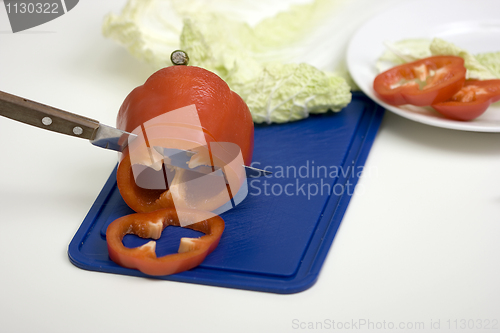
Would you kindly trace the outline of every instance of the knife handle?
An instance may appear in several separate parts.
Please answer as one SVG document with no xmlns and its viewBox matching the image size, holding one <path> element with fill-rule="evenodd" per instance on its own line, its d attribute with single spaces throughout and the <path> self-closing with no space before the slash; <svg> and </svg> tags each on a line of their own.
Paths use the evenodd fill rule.
<svg viewBox="0 0 500 333">
<path fill-rule="evenodd" d="M 20 122 L 48 130 L 72 136 L 84 138 L 90 140 L 94 138 L 96 130 L 99 126 L 99 122 L 95 120 L 78 115 L 23 98 L 0 91 L 0 115 Z"/>
</svg>

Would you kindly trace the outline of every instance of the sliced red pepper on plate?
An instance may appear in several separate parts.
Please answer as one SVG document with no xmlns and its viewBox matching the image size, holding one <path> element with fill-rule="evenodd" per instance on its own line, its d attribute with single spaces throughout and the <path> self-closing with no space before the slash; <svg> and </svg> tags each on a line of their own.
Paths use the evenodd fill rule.
<svg viewBox="0 0 500 333">
<path fill-rule="evenodd" d="M 183 211 L 183 217 L 189 216 L 195 221 L 201 221 L 185 226 L 189 228 L 206 234 L 199 238 L 181 238 L 178 253 L 157 257 L 155 251 L 156 243 L 151 241 L 137 248 L 129 248 L 124 246 L 122 241 L 124 236 L 128 234 L 134 234 L 143 238 L 159 239 L 164 228 L 171 226 L 180 226 L 177 209 L 170 209 L 162 209 L 149 213 L 138 213 L 124 216 L 112 222 L 107 229 L 106 236 L 109 255 L 112 260 L 121 266 L 138 270 L 146 274 L 156 276 L 174 274 L 191 269 L 202 263 L 206 256 L 216 248 L 225 227 L 223 219 L 217 215 L 207 216 L 205 212 L 197 211 Z"/>
<path fill-rule="evenodd" d="M 474 119 L 478 117 L 485 112 L 492 103 L 500 100 L 500 80 L 496 79 L 494 80 L 467 80 L 464 84 L 461 90 L 454 94 L 450 99 L 440 103 L 432 104 L 432 107 L 437 111 L 447 117 L 452 119 L 466 121 Z"/>
<path fill-rule="evenodd" d="M 395 106 L 399 105 L 410 104 L 418 106 L 426 106 L 444 101 L 450 98 L 461 89 L 465 81 L 466 70 L 464 66 L 464 59 L 454 56 L 435 56 L 426 58 L 394 67 L 378 75 L 374 80 L 373 87 L 377 96 L 387 103 Z"/>
</svg>

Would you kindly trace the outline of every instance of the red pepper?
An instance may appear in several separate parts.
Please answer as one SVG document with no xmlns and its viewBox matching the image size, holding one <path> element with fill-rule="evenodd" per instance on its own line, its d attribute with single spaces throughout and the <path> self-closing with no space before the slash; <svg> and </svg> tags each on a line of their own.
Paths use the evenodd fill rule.
<svg viewBox="0 0 500 333">
<path fill-rule="evenodd" d="M 467 80 L 460 91 L 453 95 L 449 100 L 431 105 L 435 110 L 449 118 L 453 119 L 466 121 L 476 118 L 485 112 L 492 103 L 500 100 L 500 80 L 496 79 L 497 80 Z"/>
<path fill-rule="evenodd" d="M 143 85 L 136 88 L 127 96 L 120 109 L 117 121 L 117 128 L 139 134 L 122 153 L 117 171 L 117 187 L 128 206 L 138 213 L 122 217 L 111 223 L 106 234 L 110 258 L 121 266 L 138 269 L 149 275 L 162 275 L 173 274 L 190 269 L 200 264 L 217 245 L 224 229 L 224 222 L 220 217 L 208 212 L 225 203 L 236 194 L 245 177 L 242 164 L 250 165 L 252 159 L 254 130 L 252 118 L 247 106 L 237 94 L 231 91 L 226 83 L 212 72 L 194 66 L 171 66 L 154 73 Z M 152 172 L 158 172 L 164 182 L 167 170 L 160 159 L 160 170 L 154 169 L 155 146 L 197 151 L 190 162 L 200 165 L 209 165 L 223 168 L 225 179 L 213 188 L 204 187 L 212 196 L 190 190 L 183 177 L 189 172 L 182 168 L 174 169 L 175 177 L 163 188 L 154 189 L 137 185 L 133 167 L 151 167 Z M 170 225 L 178 225 L 207 233 L 199 239 L 182 239 L 178 253 L 157 258 L 154 249 L 154 241 L 134 249 L 126 248 L 122 242 L 123 236 L 129 232 L 145 238 L 159 238 L 164 227 Z M 234 147 L 238 148 L 240 162 L 236 163 L 229 158 Z M 197 122 L 196 126 L 191 122 L 194 114 Z M 148 159 L 152 164 L 141 164 Z M 174 194 L 177 199 L 174 207 Z"/>
<path fill-rule="evenodd" d="M 123 245 L 123 237 L 127 234 L 134 234 L 140 237 L 158 239 L 163 229 L 168 226 L 179 226 L 178 211 L 174 209 L 164 209 L 153 212 L 133 214 L 122 217 L 112 222 L 107 229 L 106 236 L 109 255 L 112 260 L 123 267 L 137 269 L 146 274 L 157 276 L 174 274 L 191 269 L 199 265 L 217 246 L 224 229 L 224 221 L 217 215 L 204 220 L 204 213 L 197 211 L 183 211 L 184 216 L 190 214 L 193 219 L 200 222 L 191 224 L 185 227 L 207 234 L 199 238 L 182 238 L 180 244 L 178 253 L 166 255 L 158 258 L 155 252 L 155 242 L 151 241 L 138 248 L 128 248 Z"/>
<path fill-rule="evenodd" d="M 412 104 L 418 106 L 426 106 L 442 102 L 450 98 L 460 90 L 465 81 L 466 70 L 464 66 L 464 59 L 454 56 L 434 56 L 398 66 L 392 68 L 380 74 L 375 78 L 373 86 L 376 93 L 381 99 L 389 104 L 394 105 Z"/>
<path fill-rule="evenodd" d="M 226 83 L 212 72 L 193 66 L 172 66 L 160 70 L 153 74 L 143 85 L 136 88 L 127 96 L 119 111 L 117 122 L 117 127 L 128 132 L 132 132 L 147 121 L 166 113 L 192 105 L 195 106 L 202 126 L 206 143 L 215 142 L 227 142 L 235 144 L 240 148 L 245 165 L 250 165 L 252 157 L 254 129 L 251 114 L 246 104 L 236 93 L 232 92 Z M 125 150 L 117 171 L 117 181 L 119 190 L 126 203 L 137 212 L 148 212 L 163 208 L 172 207 L 173 203 L 167 190 L 150 190 L 139 187 L 134 178 L 129 150 Z M 185 140 L 176 140 L 171 148 L 190 149 L 193 143 Z"/>
</svg>

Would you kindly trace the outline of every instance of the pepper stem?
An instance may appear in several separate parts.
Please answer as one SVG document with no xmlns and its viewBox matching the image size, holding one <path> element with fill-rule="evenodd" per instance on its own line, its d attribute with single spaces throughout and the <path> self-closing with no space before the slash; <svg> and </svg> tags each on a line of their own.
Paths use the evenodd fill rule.
<svg viewBox="0 0 500 333">
<path fill-rule="evenodd" d="M 189 59 L 189 58 L 186 52 L 181 50 L 175 50 L 177 51 L 173 51 L 170 58 L 173 65 L 188 65 Z"/>
</svg>

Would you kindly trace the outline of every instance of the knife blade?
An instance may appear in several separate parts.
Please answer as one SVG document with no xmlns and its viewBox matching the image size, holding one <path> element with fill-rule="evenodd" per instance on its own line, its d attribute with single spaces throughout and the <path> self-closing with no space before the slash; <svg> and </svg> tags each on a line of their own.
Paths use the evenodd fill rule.
<svg viewBox="0 0 500 333">
<path fill-rule="evenodd" d="M 205 165 L 201 165 L 194 168 L 189 168 L 188 164 L 195 152 L 186 151 L 177 149 L 167 148 L 156 146 L 152 147 L 161 155 L 168 158 L 170 160 L 168 162 L 170 165 L 197 172 L 203 174 L 208 174 L 218 170 L 220 168 Z M 244 165 L 243 164 L 247 178 L 256 178 L 267 175 L 271 175 L 272 172 Z"/>
<path fill-rule="evenodd" d="M 72 113 L 30 100 L 1 91 L 0 92 L 0 115 L 20 122 L 48 130 L 76 137 L 87 139 L 94 145 L 107 149 L 118 151 L 123 151 L 129 142 L 129 138 L 134 139 L 136 135 L 102 124 L 96 120 Z"/>
</svg>

